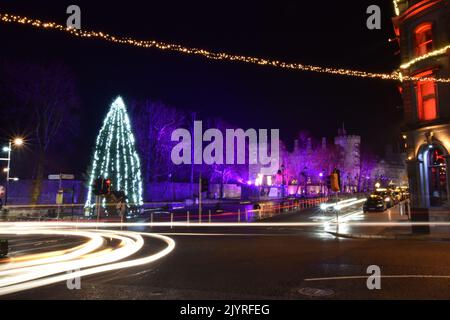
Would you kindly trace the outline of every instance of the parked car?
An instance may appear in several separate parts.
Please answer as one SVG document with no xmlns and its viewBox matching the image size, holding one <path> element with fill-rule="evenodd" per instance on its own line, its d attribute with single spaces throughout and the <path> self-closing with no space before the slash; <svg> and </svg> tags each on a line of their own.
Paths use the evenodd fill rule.
<svg viewBox="0 0 450 320">
<path fill-rule="evenodd" d="M 380 189 L 376 189 L 376 191 L 371 194 L 377 196 L 384 198 L 383 199 L 387 206 L 387 208 L 390 208 L 394 206 L 395 205 L 395 201 L 392 193 L 390 190 L 383 188 L 378 188 Z"/>
<path fill-rule="evenodd" d="M 403 196 L 401 192 L 396 190 L 394 191 L 392 191 L 392 196 L 394 200 L 395 204 L 401 203 L 400 202 L 403 200 Z"/>
<path fill-rule="evenodd" d="M 363 206 L 363 211 L 364 213 L 372 211 L 379 211 L 384 212 L 387 208 L 387 204 L 383 197 L 376 195 L 371 194 L 364 203 Z"/>
<path fill-rule="evenodd" d="M 402 187 L 399 189 L 401 189 L 404 199 L 404 200 L 408 199 L 410 195 L 409 192 L 409 188 L 407 187 Z"/>
</svg>

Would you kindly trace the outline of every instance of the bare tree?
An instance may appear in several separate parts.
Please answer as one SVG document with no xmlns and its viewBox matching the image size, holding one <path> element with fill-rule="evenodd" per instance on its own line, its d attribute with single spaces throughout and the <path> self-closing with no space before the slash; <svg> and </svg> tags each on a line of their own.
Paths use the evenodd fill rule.
<svg viewBox="0 0 450 320">
<path fill-rule="evenodd" d="M 167 181 L 174 175 L 177 168 L 172 162 L 170 158 L 172 148 L 175 144 L 171 140 L 171 135 L 174 130 L 183 126 L 186 120 L 185 114 L 172 107 L 166 105 L 160 102 L 155 102 L 148 99 L 144 101 L 136 101 L 132 102 L 130 108 L 133 119 L 139 153 L 142 160 L 144 181 L 148 182 Z"/>
<path fill-rule="evenodd" d="M 22 114 L 24 127 L 28 127 L 32 134 L 32 147 L 37 153 L 33 188 L 31 200 L 33 204 L 37 203 L 41 192 L 42 181 L 45 173 L 46 158 L 48 149 L 57 142 L 71 144 L 71 137 L 78 127 L 78 115 L 79 101 L 76 92 L 74 78 L 68 69 L 63 64 L 41 65 L 15 64 L 8 64 L 6 71 L 9 83 L 8 87 L 14 95 L 18 108 Z M 60 149 L 64 150 L 63 144 Z"/>
</svg>

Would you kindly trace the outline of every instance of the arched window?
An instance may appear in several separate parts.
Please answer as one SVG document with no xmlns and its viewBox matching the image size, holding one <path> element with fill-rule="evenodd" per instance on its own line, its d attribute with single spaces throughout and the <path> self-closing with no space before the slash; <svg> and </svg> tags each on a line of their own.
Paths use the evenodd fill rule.
<svg viewBox="0 0 450 320">
<path fill-rule="evenodd" d="M 415 29 L 415 42 L 416 54 L 417 56 L 421 56 L 433 50 L 432 26 L 431 23 L 425 23 L 420 25 Z"/>
<path fill-rule="evenodd" d="M 436 88 L 435 82 L 431 80 L 427 80 L 421 81 L 419 80 L 416 85 L 417 112 L 418 120 L 421 121 L 428 121 L 433 120 L 437 118 Z M 414 76 L 428 78 L 433 77 L 433 72 L 430 70 Z"/>
</svg>

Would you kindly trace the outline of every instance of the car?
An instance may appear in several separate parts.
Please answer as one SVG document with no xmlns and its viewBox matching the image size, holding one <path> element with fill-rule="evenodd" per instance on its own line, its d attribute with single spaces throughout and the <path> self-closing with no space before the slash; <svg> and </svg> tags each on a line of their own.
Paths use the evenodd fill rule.
<svg viewBox="0 0 450 320">
<path fill-rule="evenodd" d="M 8 253 L 8 240 L 6 240 L 0 239 L 0 257 L 5 257 Z"/>
<path fill-rule="evenodd" d="M 387 208 L 387 204 L 383 197 L 376 195 L 371 194 L 364 203 L 363 206 L 363 211 L 364 213 L 372 211 L 379 211 L 384 212 Z"/>
<path fill-rule="evenodd" d="M 403 199 L 403 196 L 401 192 L 399 191 L 392 191 L 392 196 L 394 200 L 395 205 L 396 204 L 400 203 Z"/>
<path fill-rule="evenodd" d="M 383 188 L 377 188 L 376 191 L 372 193 L 372 195 L 377 196 L 379 196 L 383 198 L 387 206 L 387 208 L 390 208 L 394 206 L 395 204 L 394 196 L 390 190 Z"/>
<path fill-rule="evenodd" d="M 400 188 L 404 198 L 404 200 L 409 199 L 410 195 L 409 192 L 409 188 L 405 186 L 404 186 L 400 187 Z"/>
</svg>

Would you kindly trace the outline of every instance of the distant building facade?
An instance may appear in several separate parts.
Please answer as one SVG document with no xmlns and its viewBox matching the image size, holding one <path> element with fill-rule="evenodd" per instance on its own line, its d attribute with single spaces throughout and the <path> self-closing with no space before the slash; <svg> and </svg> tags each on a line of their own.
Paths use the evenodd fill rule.
<svg viewBox="0 0 450 320">
<path fill-rule="evenodd" d="M 341 181 L 341 190 L 344 192 L 356 192 L 360 181 L 361 165 L 360 149 L 361 143 L 361 137 L 357 135 L 347 135 L 346 130 L 343 128 L 338 131 L 338 136 L 334 137 L 334 142 L 337 149 L 339 162 L 338 167 L 340 169 Z"/>
<path fill-rule="evenodd" d="M 406 163 L 406 153 L 396 152 L 395 153 L 391 145 L 386 147 L 385 157 L 377 161 L 377 165 L 375 167 L 371 172 L 371 181 L 378 182 L 384 187 L 391 185 L 400 186 L 408 186 L 408 179 Z"/>
<path fill-rule="evenodd" d="M 427 208 L 444 205 L 448 201 L 449 177 L 447 173 L 450 162 L 449 154 L 450 148 L 450 85 L 432 80 L 438 78 L 450 78 L 450 51 L 448 47 L 450 43 L 450 0 L 394 0 L 397 15 L 393 20 L 401 51 L 401 66 L 400 70 L 403 75 L 418 77 L 424 80 L 403 82 L 401 87 L 404 106 L 404 132 L 403 136 L 407 159 L 408 175 L 413 207 L 420 208 Z"/>
</svg>

